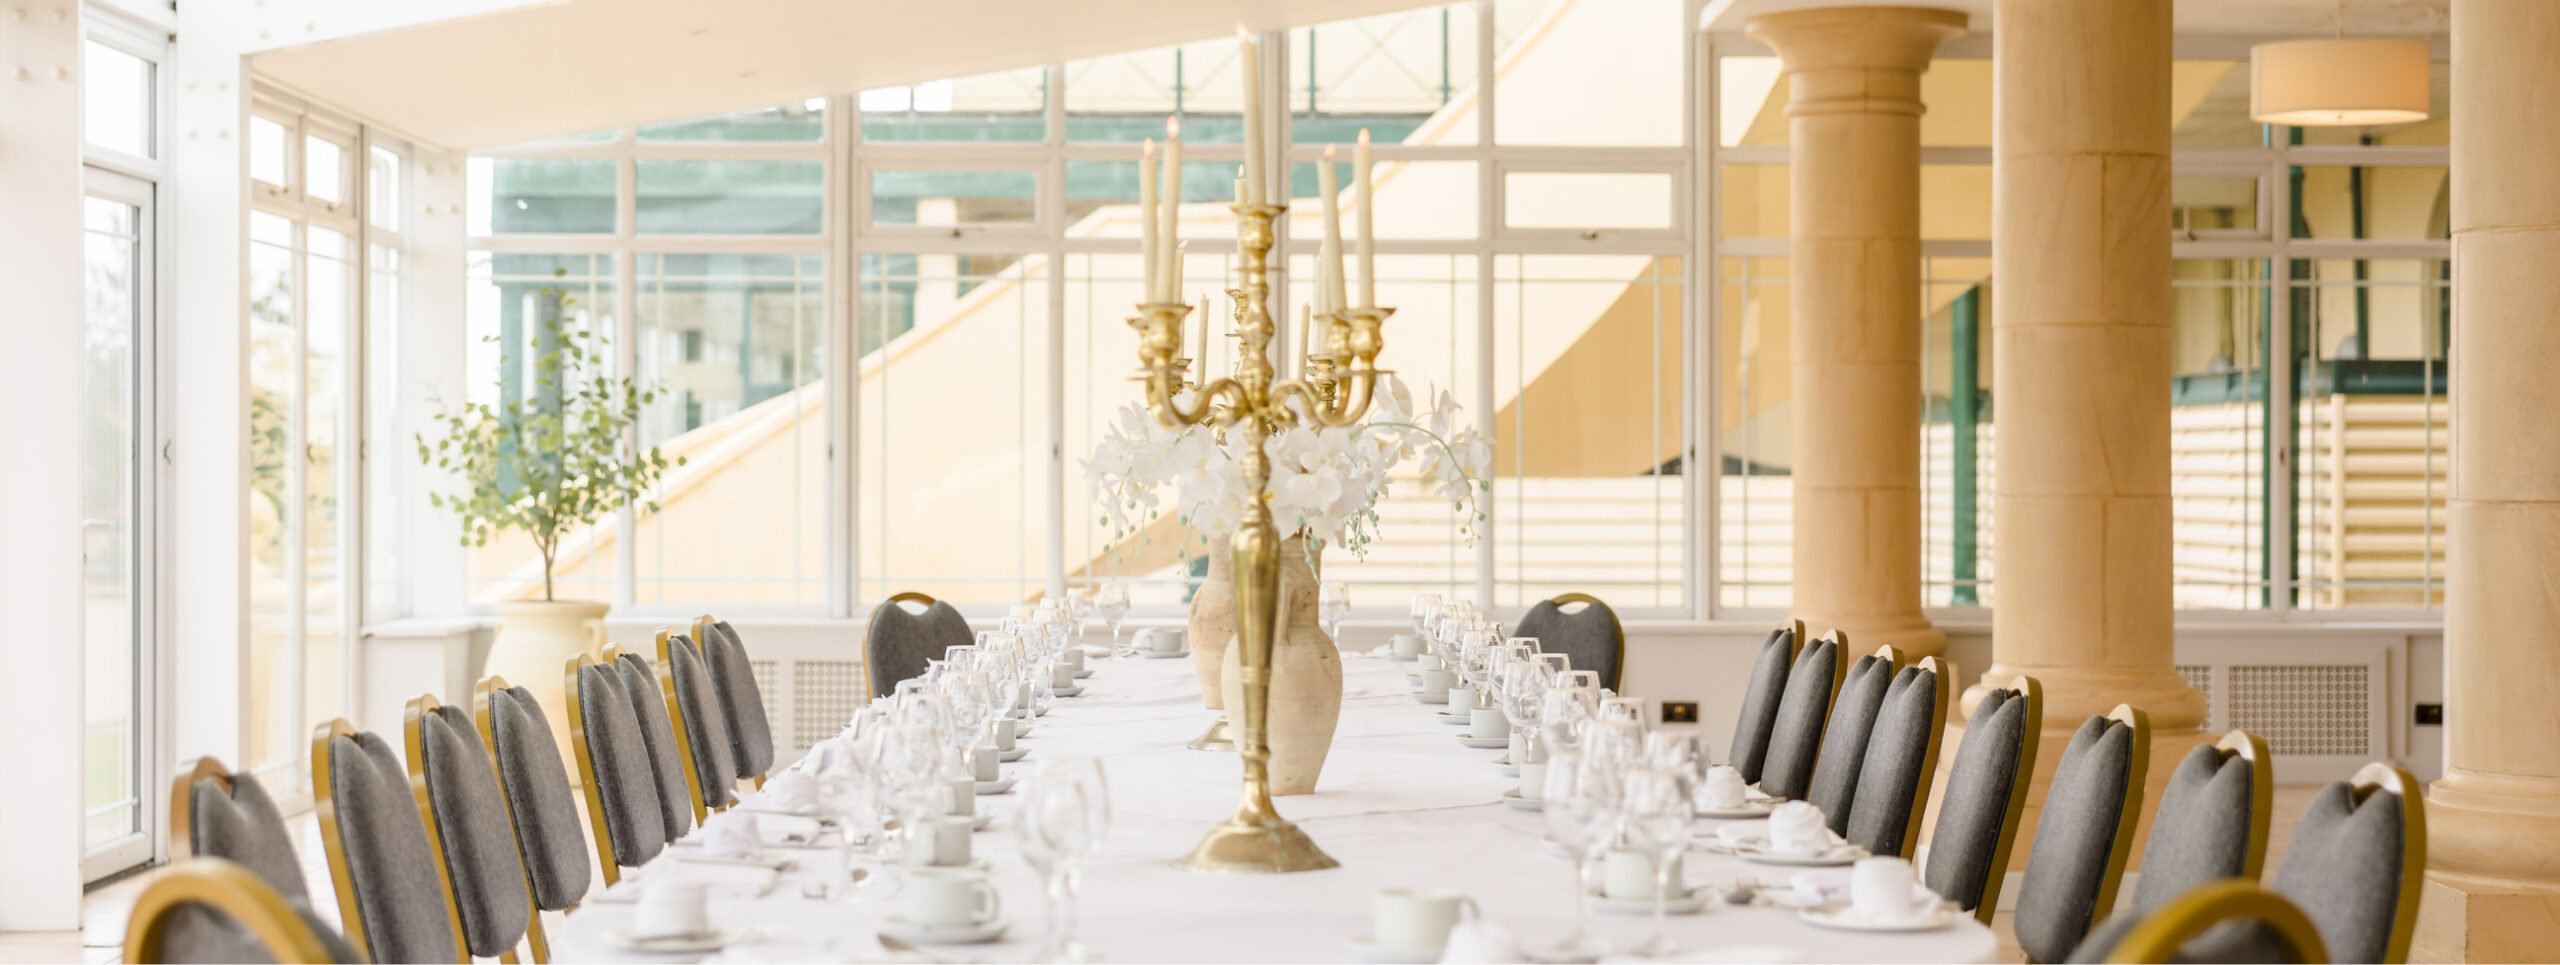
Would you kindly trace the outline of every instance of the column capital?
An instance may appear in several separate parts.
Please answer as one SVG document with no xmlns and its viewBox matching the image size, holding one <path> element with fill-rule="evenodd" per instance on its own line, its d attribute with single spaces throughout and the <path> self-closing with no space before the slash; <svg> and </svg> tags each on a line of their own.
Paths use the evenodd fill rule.
<svg viewBox="0 0 2560 965">
<path fill-rule="evenodd" d="M 1751 19 L 1745 26 L 1745 34 L 1772 47 L 1780 55 L 1788 72 L 1836 69 L 1896 69 L 1917 72 L 1926 70 L 1940 44 L 1969 31 L 1969 17 L 1961 11 L 1906 6 L 1835 6 L 1770 13 Z"/>
</svg>

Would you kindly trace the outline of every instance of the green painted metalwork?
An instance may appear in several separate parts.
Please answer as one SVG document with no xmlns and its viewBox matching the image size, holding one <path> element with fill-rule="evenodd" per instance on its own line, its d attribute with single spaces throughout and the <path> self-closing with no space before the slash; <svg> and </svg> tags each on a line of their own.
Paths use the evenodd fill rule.
<svg viewBox="0 0 2560 965">
<path fill-rule="evenodd" d="M 1949 423 L 1951 429 L 1950 492 L 1951 604 L 1973 605 L 1979 602 L 1975 585 L 1978 567 L 1977 470 L 1977 426 L 1980 413 L 1979 340 L 1979 300 L 1982 288 L 1976 284 L 1957 297 L 1950 305 L 1951 327 Z"/>
</svg>

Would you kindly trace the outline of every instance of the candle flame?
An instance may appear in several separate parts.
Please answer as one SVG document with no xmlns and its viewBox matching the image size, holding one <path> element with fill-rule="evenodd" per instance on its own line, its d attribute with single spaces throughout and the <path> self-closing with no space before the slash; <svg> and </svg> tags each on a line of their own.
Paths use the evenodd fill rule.
<svg viewBox="0 0 2560 965">
<path fill-rule="evenodd" d="M 1364 127 L 1359 130 L 1358 135 L 1358 143 L 1364 146 L 1368 145 L 1370 141 L 1370 130 Z"/>
<path fill-rule="evenodd" d="M 1250 42 L 1250 32 L 1244 23 L 1238 22 L 1236 26 L 1236 33 L 1240 42 Z"/>
<path fill-rule="evenodd" d="M 1148 138 L 1143 141 L 1142 150 L 1142 156 L 1152 158 L 1155 152 L 1155 142 L 1153 138 Z"/>
<path fill-rule="evenodd" d="M 1337 145 L 1332 144 L 1328 144 L 1323 152 L 1323 159 L 1329 162 L 1333 160 L 1336 154 L 1336 149 Z"/>
<path fill-rule="evenodd" d="M 1180 130 L 1179 117 L 1169 116 L 1166 123 L 1166 127 L 1168 139 L 1178 139 Z"/>
</svg>

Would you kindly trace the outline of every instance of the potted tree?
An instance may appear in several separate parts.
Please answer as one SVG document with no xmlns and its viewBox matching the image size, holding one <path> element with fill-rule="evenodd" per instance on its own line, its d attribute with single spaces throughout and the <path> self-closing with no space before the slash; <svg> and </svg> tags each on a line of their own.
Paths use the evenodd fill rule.
<svg viewBox="0 0 2560 965">
<path fill-rule="evenodd" d="M 604 375 L 603 338 L 566 320 L 570 299 L 555 287 L 530 295 L 526 316 L 534 321 L 530 382 L 492 404 L 469 404 L 433 415 L 438 438 L 417 437 L 421 463 L 459 477 L 465 488 L 455 493 L 430 492 L 431 505 L 455 514 L 464 546 L 477 548 L 509 530 L 524 535 L 542 560 L 541 594 L 498 604 L 499 630 L 484 669 L 532 691 L 555 720 L 560 720 L 563 664 L 579 653 L 596 653 L 604 642 L 605 602 L 557 598 L 553 575 L 564 538 L 572 537 L 624 506 L 637 503 L 654 512 L 659 507 L 647 497 L 671 463 L 654 447 L 642 451 L 629 444 L 644 406 L 656 399 L 659 390 Z"/>
</svg>

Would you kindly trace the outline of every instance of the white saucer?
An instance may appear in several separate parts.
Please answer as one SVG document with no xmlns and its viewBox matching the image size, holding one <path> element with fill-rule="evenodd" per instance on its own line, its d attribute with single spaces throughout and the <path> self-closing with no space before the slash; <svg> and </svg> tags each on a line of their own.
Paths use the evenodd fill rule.
<svg viewBox="0 0 2560 965">
<path fill-rule="evenodd" d="M 1461 743 L 1470 748 L 1487 749 L 1506 747 L 1510 741 L 1507 737 L 1499 738 L 1484 738 L 1476 737 L 1466 733 L 1455 735 Z"/>
<path fill-rule="evenodd" d="M 1389 660 L 1397 662 L 1415 662 L 1420 654 L 1408 655 L 1395 654 L 1391 652 L 1388 656 Z"/>
<path fill-rule="evenodd" d="M 1653 898 L 1615 898 L 1595 891 L 1588 893 L 1592 908 L 1603 913 L 1651 915 L 1654 911 Z M 1701 888 L 1691 888 L 1685 894 L 1673 896 L 1664 903 L 1664 913 L 1668 915 L 1681 915 L 1694 914 L 1704 909 L 1708 890 Z"/>
<path fill-rule="evenodd" d="M 972 815 L 972 831 L 983 831 L 991 824 L 994 817 L 993 811 L 979 812 Z"/>
<path fill-rule="evenodd" d="M 1073 679 L 1082 679 L 1087 678 L 1093 675 L 1094 671 L 1090 669 L 1084 669 L 1073 673 Z"/>
<path fill-rule="evenodd" d="M 979 795 L 995 795 L 1009 792 L 1015 784 L 1015 778 L 1003 778 L 995 781 L 981 781 L 975 782 L 975 793 Z"/>
<path fill-rule="evenodd" d="M 1505 760 L 1499 760 L 1495 762 L 1499 773 L 1506 777 L 1518 778 L 1519 774 L 1519 767 L 1509 763 Z"/>
<path fill-rule="evenodd" d="M 1732 820 L 1766 818 L 1774 809 L 1777 802 L 1767 801 L 1746 801 L 1741 807 L 1727 809 L 1699 807 L 1692 812 L 1696 817 Z"/>
<path fill-rule="evenodd" d="M 1811 855 L 1761 851 L 1755 846 L 1735 849 L 1735 853 L 1747 861 L 1764 864 L 1784 866 L 1821 867 L 1846 866 L 1871 855 L 1865 849 L 1853 844 L 1835 845 L 1827 851 Z"/>
<path fill-rule="evenodd" d="M 1171 651 L 1147 650 L 1136 651 L 1137 655 L 1145 659 L 1169 659 L 1189 656 L 1191 652 L 1187 649 Z"/>
<path fill-rule="evenodd" d="M 706 952 L 718 950 L 728 945 L 748 942 L 759 938 L 757 931 L 739 926 L 729 926 L 691 935 L 644 937 L 634 936 L 625 929 L 612 929 L 605 932 L 607 942 L 623 950 L 651 954 L 673 954 Z"/>
<path fill-rule="evenodd" d="M 1441 723 L 1453 725 L 1470 725 L 1472 721 L 1472 714 L 1458 714 L 1447 711 L 1441 711 L 1434 715 Z M 1506 736 L 1505 741 L 1506 747 L 1508 742 Z"/>
<path fill-rule="evenodd" d="M 1011 750 L 999 751 L 998 756 L 1000 762 L 1014 762 L 1023 759 L 1029 752 L 1029 748 L 1017 747 Z"/>
<path fill-rule="evenodd" d="M 1409 949 L 1377 945 L 1366 934 L 1349 939 L 1347 943 L 1353 958 L 1361 962 L 1376 965 L 1427 965 L 1441 961 L 1445 949 Z"/>
<path fill-rule="evenodd" d="M 1830 908 L 1800 910 L 1797 915 L 1806 922 L 1821 927 L 1839 930 L 1869 932 L 1912 932 L 1936 930 L 1947 927 L 1959 916 L 1956 909 L 1943 904 L 1924 914 L 1904 919 L 1876 920 L 1858 914 L 1853 908 L 1846 906 Z"/>
<path fill-rule="evenodd" d="M 1419 702 L 1425 704 L 1436 704 L 1445 705 L 1448 701 L 1448 696 L 1444 693 L 1438 695 L 1417 692 L 1412 696 Z"/>
<path fill-rule="evenodd" d="M 790 870 L 797 866 L 795 861 L 777 855 L 767 854 L 754 858 L 717 857 L 701 851 L 697 845 L 685 849 L 666 852 L 672 860 L 694 864 L 762 868 L 778 870 Z"/>
<path fill-rule="evenodd" d="M 1543 812 L 1543 799 L 1532 799 L 1521 796 L 1516 788 L 1503 791 L 1501 798 L 1502 802 L 1516 810 L 1535 812 Z"/>
<path fill-rule="evenodd" d="M 1052 687 L 1050 691 L 1051 696 L 1059 698 L 1073 697 L 1082 693 L 1085 688 L 1080 685 L 1063 688 Z"/>
<path fill-rule="evenodd" d="M 991 859 L 986 857 L 973 857 L 972 861 L 959 865 L 934 865 L 929 867 L 939 871 L 976 872 L 982 875 L 992 870 L 993 865 Z M 907 870 L 915 870 L 913 866 L 905 866 Z"/>
<path fill-rule="evenodd" d="M 908 922 L 902 914 L 891 914 L 881 919 L 878 930 L 881 935 L 912 945 L 980 944 L 1000 939 L 1007 926 L 1001 918 L 991 918 L 983 922 L 960 924 L 916 924 Z"/>
</svg>

